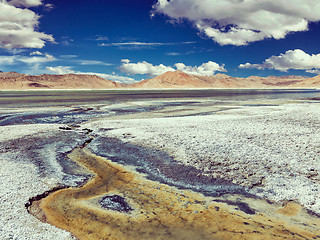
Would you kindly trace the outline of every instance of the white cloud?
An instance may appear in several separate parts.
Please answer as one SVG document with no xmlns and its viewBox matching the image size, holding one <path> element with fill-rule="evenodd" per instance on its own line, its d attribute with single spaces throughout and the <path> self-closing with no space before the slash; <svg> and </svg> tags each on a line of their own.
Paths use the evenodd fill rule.
<svg viewBox="0 0 320 240">
<path fill-rule="evenodd" d="M 98 37 L 94 40 L 99 41 L 109 41 L 109 38 L 106 36 L 96 36 Z"/>
<path fill-rule="evenodd" d="M 13 6 L 18 7 L 25 7 L 29 8 L 30 7 L 34 7 L 42 5 L 42 0 L 10 0 L 12 1 L 8 1 L 7 3 Z"/>
<path fill-rule="evenodd" d="M 79 56 L 77 55 L 60 55 L 61 58 L 72 59 L 72 58 L 76 58 Z"/>
<path fill-rule="evenodd" d="M 29 57 L 19 56 L 21 57 L 16 56 L 16 61 L 19 62 L 19 61 L 24 63 L 31 64 L 37 64 L 49 62 L 55 61 L 56 59 L 55 57 L 49 54 L 46 53 L 42 56 L 37 56 Z"/>
<path fill-rule="evenodd" d="M 44 5 L 45 12 L 46 11 L 50 11 L 56 7 L 52 4 L 51 4 L 48 3 Z"/>
<path fill-rule="evenodd" d="M 74 41 L 75 40 L 67 36 L 63 36 L 62 38 L 61 36 L 61 40 L 60 43 L 65 46 L 70 46 Z"/>
<path fill-rule="evenodd" d="M 181 53 L 175 52 L 170 52 L 166 53 L 166 55 L 171 56 L 177 56 L 181 55 Z"/>
<path fill-rule="evenodd" d="M 224 65 L 220 65 L 214 62 L 210 61 L 206 63 L 203 63 L 200 67 L 194 66 L 195 67 L 190 66 L 186 66 L 185 64 L 181 63 L 176 63 L 175 66 L 178 70 L 182 71 L 188 74 L 200 75 L 204 76 L 208 76 L 212 75 L 217 71 L 222 72 L 226 72 L 226 70 L 224 67 Z"/>
<path fill-rule="evenodd" d="M 54 38 L 50 35 L 37 31 L 38 26 L 40 17 L 32 11 L 28 9 L 24 8 L 24 9 L 16 7 L 17 6 L 29 7 L 33 6 L 37 6 L 41 4 L 41 1 L 24 0 L 26 1 L 11 1 L 8 3 L 4 1 L 0 2 L 0 48 L 10 49 L 21 48 L 41 48 L 45 45 L 45 41 L 49 41 L 54 42 Z"/>
<path fill-rule="evenodd" d="M 44 54 L 39 51 L 35 51 L 30 53 L 31 56 L 36 55 L 42 55 Z"/>
<path fill-rule="evenodd" d="M 130 63 L 130 60 L 128 59 L 122 59 L 121 62 L 126 64 Z"/>
<path fill-rule="evenodd" d="M 84 72 L 82 73 L 78 73 L 81 74 L 96 75 L 105 79 L 117 82 L 125 83 L 129 83 L 136 82 L 136 80 L 132 78 L 119 75 L 115 74 L 108 74 L 98 73 L 88 72 Z"/>
<path fill-rule="evenodd" d="M 102 73 L 88 72 L 74 71 L 71 66 L 59 66 L 55 67 L 46 67 L 46 70 L 50 73 L 61 75 L 64 74 L 76 74 L 95 75 L 105 79 L 118 82 L 127 83 L 135 82 L 136 80 L 132 78 L 118 75 L 116 74 L 106 74 Z"/>
<path fill-rule="evenodd" d="M 0 65 L 12 65 L 14 64 L 16 60 L 14 56 L 0 56 Z"/>
<path fill-rule="evenodd" d="M 153 6 L 153 14 L 162 14 L 168 16 L 172 21 L 181 22 L 185 20 L 191 21 L 199 31 L 212 39 L 221 45 L 243 45 L 268 38 L 280 39 L 285 37 L 288 33 L 308 30 L 308 22 L 316 22 L 320 20 L 320 1 L 316 0 L 276 0 L 220 0 L 216 1 L 194 0 L 158 0 Z"/>
<path fill-rule="evenodd" d="M 0 56 L 0 62 L 1 68 L 6 69 L 16 69 L 16 65 L 23 68 L 25 73 L 32 74 L 39 72 L 43 65 L 50 62 L 56 61 L 57 59 L 53 56 L 49 54 L 45 53 L 41 55 L 39 55 L 40 51 L 39 53 L 33 54 L 30 56 L 22 55 L 18 54 L 9 56 Z"/>
<path fill-rule="evenodd" d="M 102 62 L 103 61 L 93 60 L 73 60 L 73 62 L 75 62 L 81 65 L 100 65 L 109 66 L 113 64 Z"/>
<path fill-rule="evenodd" d="M 310 70 L 306 70 L 307 73 L 318 74 L 320 74 L 320 69 L 314 69 Z"/>
<path fill-rule="evenodd" d="M 60 75 L 65 74 L 74 73 L 74 71 L 70 69 L 72 68 L 69 66 L 58 66 L 56 67 L 46 67 L 46 71 L 47 70 L 51 73 Z"/>
<path fill-rule="evenodd" d="M 196 51 L 194 50 L 190 50 L 192 51 L 178 52 L 170 52 L 166 53 L 166 55 L 171 56 L 187 55 L 190 55 L 191 54 L 204 52 L 213 51 L 211 50 L 204 50 L 206 51 L 202 50 L 198 50 Z"/>
<path fill-rule="evenodd" d="M 179 70 L 185 72 L 189 74 L 202 75 L 212 75 L 217 71 L 221 71 L 225 72 L 226 71 L 224 67 L 224 65 L 220 65 L 214 62 L 210 61 L 206 63 L 204 63 L 200 66 L 193 66 L 195 67 L 189 66 L 184 65 L 186 64 L 180 63 L 176 63 L 174 68 L 170 66 L 166 66 L 162 64 L 158 65 L 152 65 L 152 64 L 145 61 L 140 62 L 136 63 L 132 63 L 127 59 L 123 59 L 120 68 L 121 71 L 131 75 L 142 74 L 149 75 L 147 76 L 154 77 L 160 75 L 168 71 L 172 71 Z"/>
<path fill-rule="evenodd" d="M 162 46 L 175 45 L 184 44 L 182 45 L 189 44 L 193 44 L 197 42 L 178 42 L 174 43 L 170 42 L 166 43 L 162 42 L 142 42 L 132 41 L 130 42 L 122 42 L 106 43 L 102 43 L 97 46 L 105 46 L 110 47 L 108 46 L 125 47 L 136 47 L 134 48 L 149 47 Z"/>
<path fill-rule="evenodd" d="M 20 63 L 24 63 L 29 65 L 38 64 L 55 61 L 56 59 L 55 57 L 47 53 L 39 55 L 40 54 L 32 54 L 31 52 L 31 55 L 38 55 L 36 56 L 25 56 L 21 55 L 5 56 L 0 56 L 0 64 L 3 65 L 15 65 Z"/>
<path fill-rule="evenodd" d="M 154 43 L 150 42 L 149 43 L 147 42 L 117 42 L 115 43 L 103 43 L 98 45 L 101 46 L 152 46 L 167 45 L 164 43 L 160 43 L 152 42 Z"/>
<path fill-rule="evenodd" d="M 273 69 L 285 72 L 291 69 L 298 70 L 305 70 L 310 73 L 317 73 L 320 68 L 320 54 L 314 54 L 310 55 L 299 49 L 289 50 L 282 54 L 278 56 L 272 56 L 264 61 L 263 63 L 259 64 L 252 64 L 250 63 L 240 64 L 239 67 L 245 69 L 251 68 L 255 68 L 260 70 L 267 69 Z"/>
<path fill-rule="evenodd" d="M 145 61 L 136 63 L 131 63 L 128 59 L 124 59 L 123 61 L 122 59 L 122 65 L 120 66 L 120 70 L 123 72 L 133 75 L 140 74 L 144 74 L 148 75 L 152 77 L 162 74 L 168 71 L 174 71 L 176 70 L 171 67 L 169 67 L 162 64 L 158 65 L 152 65 L 152 64 Z"/>
</svg>

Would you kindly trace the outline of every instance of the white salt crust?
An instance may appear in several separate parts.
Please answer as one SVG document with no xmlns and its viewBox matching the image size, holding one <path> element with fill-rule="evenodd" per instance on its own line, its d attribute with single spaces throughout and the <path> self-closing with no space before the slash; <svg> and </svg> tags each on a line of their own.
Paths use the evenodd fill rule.
<svg viewBox="0 0 320 240">
<path fill-rule="evenodd" d="M 264 198 L 279 202 L 289 200 L 296 200 L 307 208 L 320 214 L 320 143 L 320 108 L 318 103 L 288 104 L 271 107 L 242 107 L 208 116 L 197 116 L 143 119 L 120 120 L 112 120 L 102 119 L 83 124 L 82 128 L 92 128 L 98 134 L 117 137 L 123 140 L 143 146 L 155 148 L 166 151 L 177 160 L 194 166 L 202 170 L 203 174 L 217 177 L 221 177 L 250 188 L 250 192 Z M 56 167 L 56 174 L 51 174 L 47 177 L 40 177 L 35 166 L 29 163 L 30 159 L 22 159 L 18 152 L 0 153 L 0 239 L 30 239 L 35 240 L 50 239 L 74 239 L 71 234 L 47 224 L 41 222 L 26 212 L 25 205 L 29 198 L 49 190 L 61 181 L 61 169 Z M 56 129 L 61 125 L 51 124 L 27 124 L 29 125 L 5 126 L 0 126 L 0 142 L 51 131 L 49 130 Z M 99 132 L 99 128 L 115 128 L 115 130 L 104 132 Z M 54 162 L 54 155 L 42 155 Z"/>
<path fill-rule="evenodd" d="M 0 207 L 0 239 L 7 240 L 11 239 L 28 240 L 47 240 L 58 239 L 64 240 L 75 239 L 70 233 L 57 228 L 49 224 L 43 223 L 28 213 L 25 207 L 25 203 L 28 202 L 29 198 L 37 195 L 49 190 L 57 184 L 55 179 L 42 179 L 38 176 L 36 167 L 32 164 L 14 162 L 5 160 L 11 157 L 10 154 L 4 154 L 0 156 Z"/>
<path fill-rule="evenodd" d="M 277 202 L 292 200 L 297 201 L 307 208 L 320 214 L 320 105 L 316 103 L 298 103 L 276 106 L 247 106 L 208 116 L 195 116 L 145 119 L 107 120 L 94 121 L 85 125 L 99 132 L 99 128 L 115 128 L 114 130 L 106 132 L 106 136 L 116 137 L 134 144 L 166 151 L 178 161 L 194 166 L 202 170 L 204 174 L 226 179 L 249 188 L 251 193 Z"/>
<path fill-rule="evenodd" d="M 43 193 L 58 185 L 57 179 L 40 177 L 35 165 L 28 163 L 28 159 L 21 159 L 20 153 L 2 153 L 0 156 L 0 198 L 0 239 L 7 240 L 11 239 L 20 240 L 46 240 L 59 239 L 63 240 L 76 239 L 70 233 L 52 226 L 52 225 L 41 222 L 26 211 L 25 204 L 30 198 Z M 4 126 L 0 127 L 0 141 L 10 140 L 49 131 L 58 128 L 59 125 L 47 124 L 49 125 L 38 125 L 30 125 Z"/>
</svg>

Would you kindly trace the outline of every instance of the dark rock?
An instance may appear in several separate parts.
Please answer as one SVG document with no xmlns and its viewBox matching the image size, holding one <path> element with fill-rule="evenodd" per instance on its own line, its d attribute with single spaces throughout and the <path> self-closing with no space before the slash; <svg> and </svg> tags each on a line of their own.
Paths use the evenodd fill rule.
<svg viewBox="0 0 320 240">
<path fill-rule="evenodd" d="M 85 128 L 81 130 L 88 132 L 86 133 L 90 133 L 94 131 L 91 129 Z"/>
<path fill-rule="evenodd" d="M 108 196 L 99 201 L 99 204 L 104 208 L 111 210 L 122 212 L 129 212 L 133 210 L 125 200 L 123 197 L 116 195 L 112 195 L 114 196 Z"/>
<path fill-rule="evenodd" d="M 70 127 L 59 127 L 59 129 L 64 130 L 72 130 L 72 128 Z"/>
</svg>

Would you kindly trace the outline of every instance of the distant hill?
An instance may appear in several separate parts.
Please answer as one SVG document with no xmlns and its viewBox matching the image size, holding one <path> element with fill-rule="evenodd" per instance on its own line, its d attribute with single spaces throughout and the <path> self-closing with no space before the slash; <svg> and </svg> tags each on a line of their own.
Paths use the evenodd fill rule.
<svg viewBox="0 0 320 240">
<path fill-rule="evenodd" d="M 130 87 L 143 88 L 179 88 L 183 87 L 184 88 L 203 87 L 207 87 L 207 84 L 203 80 L 198 77 L 193 75 L 189 75 L 181 71 L 177 71 L 173 72 L 169 71 L 152 79 L 147 79 L 131 85 L 129 85 Z"/>
<path fill-rule="evenodd" d="M 320 75 L 312 78 L 308 78 L 304 76 L 273 76 L 265 77 L 251 76 L 247 78 L 242 78 L 232 77 L 228 75 L 219 73 L 211 76 L 204 76 L 188 74 L 181 71 L 169 71 L 154 78 L 145 80 L 132 84 L 124 84 L 104 79 L 95 75 L 68 74 L 62 75 L 56 75 L 46 74 L 34 76 L 15 72 L 0 72 L 0 89 L 5 90 L 46 89 L 104 89 L 127 88 L 151 89 L 188 88 L 320 88 Z"/>
<path fill-rule="evenodd" d="M 238 78 L 229 76 L 225 74 L 220 73 L 212 76 L 204 76 L 187 74 L 183 72 L 179 71 L 172 72 L 170 71 L 151 79 L 149 79 L 133 84 L 129 85 L 129 87 L 136 88 L 203 88 L 266 88 L 299 87 L 320 87 L 319 78 L 308 78 L 304 76 L 284 76 L 278 77 L 274 76 L 266 77 L 259 77 L 253 76 L 246 78 Z"/>
<path fill-rule="evenodd" d="M 116 88 L 121 87 L 120 84 L 113 81 L 107 80 L 97 76 L 93 75 L 68 74 L 62 75 L 52 75 L 48 74 L 38 75 L 37 76 L 22 74 L 14 72 L 9 72 L 3 73 L 3 71 L 0 75 L 0 89 L 11 89 L 15 90 L 36 89 L 105 89 Z"/>
<path fill-rule="evenodd" d="M 320 75 L 316 76 L 312 78 L 305 79 L 304 81 L 298 83 L 297 85 L 302 87 L 306 87 L 319 88 L 320 86 Z"/>
</svg>

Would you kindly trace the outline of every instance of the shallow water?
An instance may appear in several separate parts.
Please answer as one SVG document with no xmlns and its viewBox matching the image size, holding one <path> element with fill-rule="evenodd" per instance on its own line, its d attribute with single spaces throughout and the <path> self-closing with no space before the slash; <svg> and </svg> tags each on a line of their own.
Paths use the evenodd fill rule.
<svg viewBox="0 0 320 240">
<path fill-rule="evenodd" d="M 317 98 L 320 98 L 320 90 L 293 90 L 288 90 L 108 90 L 54 91 L 0 91 L 0 126 L 12 125 L 46 123 L 71 124 L 79 124 L 94 118 L 142 113 L 158 113 L 162 116 L 168 117 L 175 116 L 184 116 L 207 115 L 226 110 L 239 106 L 276 106 L 279 102 L 298 101 L 311 101 L 315 102 Z"/>
<path fill-rule="evenodd" d="M 58 90 L 54 91 L 0 91 L 0 107 L 14 107 L 37 106 L 68 106 L 76 104 L 101 103 L 111 103 L 115 101 L 135 100 L 166 99 L 179 99 L 190 98 L 194 99 L 203 98 L 214 100 L 229 100 L 238 101 L 272 99 L 280 99 L 293 100 L 320 97 L 320 90 L 316 90 L 312 89 L 308 90 L 291 89 L 285 90 L 247 90 L 243 89 L 239 90 L 229 89 L 224 90 L 210 89 L 203 90 L 84 90 L 72 91 L 74 90 L 62 91 Z"/>
</svg>

